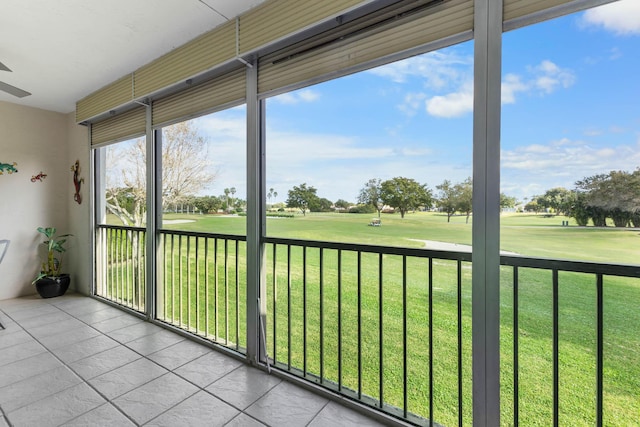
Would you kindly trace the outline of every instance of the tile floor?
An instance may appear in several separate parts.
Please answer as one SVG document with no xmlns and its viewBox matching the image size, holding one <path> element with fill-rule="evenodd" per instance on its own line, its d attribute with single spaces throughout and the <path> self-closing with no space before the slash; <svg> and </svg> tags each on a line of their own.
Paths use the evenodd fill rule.
<svg viewBox="0 0 640 427">
<path fill-rule="evenodd" d="M 6 329 L 0 329 L 0 427 L 13 426 L 177 426 L 376 426 L 381 424 L 349 409 L 290 383 L 243 364 L 237 360 L 91 298 L 70 294 L 63 297 L 44 300 L 36 296 L 0 301 L 0 321 Z"/>
</svg>

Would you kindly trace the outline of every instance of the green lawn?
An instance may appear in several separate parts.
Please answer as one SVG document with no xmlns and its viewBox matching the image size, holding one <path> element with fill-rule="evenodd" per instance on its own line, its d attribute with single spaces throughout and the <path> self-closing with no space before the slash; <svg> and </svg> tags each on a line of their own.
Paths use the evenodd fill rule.
<svg viewBox="0 0 640 427">
<path fill-rule="evenodd" d="M 268 353 L 278 361 L 319 376 L 353 390 L 358 389 L 358 298 L 355 254 L 343 252 L 340 290 L 338 286 L 337 250 L 324 250 L 322 260 L 324 273 L 320 284 L 320 258 L 318 249 L 307 249 L 306 282 L 303 277 L 301 248 L 292 248 L 290 273 L 286 268 L 286 247 L 277 246 L 277 268 L 273 275 L 273 247 L 267 249 Z M 406 301 L 403 305 L 402 258 L 384 255 L 382 284 L 382 327 L 380 321 L 378 255 L 362 256 L 361 304 L 362 392 L 379 400 L 381 363 L 384 402 L 399 407 L 403 406 L 403 313 L 407 320 L 408 411 L 429 418 L 428 349 L 428 262 L 421 259 L 410 259 L 407 266 Z M 213 335 L 217 324 L 219 338 L 236 342 L 236 333 L 244 346 L 245 267 L 244 246 L 239 244 L 239 281 L 235 280 L 235 255 L 230 256 L 226 271 L 221 247 L 207 262 L 195 262 L 194 248 L 188 256 L 184 250 L 166 259 L 164 288 L 164 307 L 172 319 L 187 323 L 188 330 L 197 328 Z M 560 423 L 568 425 L 594 425 L 595 415 L 595 289 L 593 276 L 560 272 Z M 417 212 L 401 219 L 399 215 L 382 215 L 382 227 L 366 226 L 374 215 L 316 214 L 287 219 L 267 218 L 268 236 L 422 248 L 421 239 L 464 244 L 471 244 L 471 224 L 456 215 L 448 224 L 444 215 Z M 640 279 L 605 278 L 605 425 L 634 425 L 640 412 L 640 340 L 636 332 L 640 326 Z M 524 425 L 546 426 L 552 423 L 552 289 L 550 272 L 521 268 L 519 301 L 520 422 Z M 640 236 L 638 230 L 581 228 L 574 225 L 560 226 L 567 218 L 514 214 L 502 217 L 501 249 L 529 256 L 633 264 L 640 259 Z M 455 262 L 435 260 L 432 265 L 434 420 L 445 425 L 457 425 L 457 275 Z M 513 293 L 511 268 L 501 268 L 502 422 L 509 426 L 513 416 Z M 471 265 L 462 264 L 463 396 L 463 417 L 465 425 L 471 424 Z M 169 215 L 165 219 L 187 219 L 195 222 L 166 225 L 170 229 L 242 234 L 245 229 L 244 217 Z M 199 243 L 200 254 L 204 253 L 203 241 Z M 339 344 L 343 363 L 338 363 Z M 337 327 L 340 312 L 342 329 Z M 377 357 L 382 347 L 383 361 Z"/>
</svg>

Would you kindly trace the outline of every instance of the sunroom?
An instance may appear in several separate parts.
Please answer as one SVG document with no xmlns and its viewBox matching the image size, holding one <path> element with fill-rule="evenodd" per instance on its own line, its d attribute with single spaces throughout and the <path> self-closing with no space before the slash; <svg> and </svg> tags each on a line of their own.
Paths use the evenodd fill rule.
<svg viewBox="0 0 640 427">
<path fill-rule="evenodd" d="M 205 0 L 185 7 L 219 15 L 178 29 L 180 41 L 142 63 L 121 64 L 127 71 L 95 85 L 76 99 L 74 111 L 13 94 L 0 97 L 0 163 L 18 171 L 1 175 L 0 325 L 0 425 L 330 425 L 633 425 L 640 414 L 640 354 L 638 302 L 640 287 L 638 116 L 633 114 L 639 86 L 628 71 L 637 69 L 640 25 L 628 17 L 639 11 L 633 0 L 443 0 L 227 1 Z M 32 294 L 41 252 L 36 228 L 48 225 L 69 236 L 63 264 L 72 279 L 67 295 L 46 300 Z M 587 207 L 603 206 L 606 192 L 627 204 L 611 207 L 601 223 L 588 215 L 584 226 L 575 210 L 583 196 L 605 181 Z M 157 11 L 146 1 L 130 12 L 164 23 L 180 10 L 177 3 Z M 9 6 L 15 16 L 27 16 L 28 9 L 19 3 Z M 85 18 L 100 9 L 89 7 L 77 14 Z"/>
</svg>

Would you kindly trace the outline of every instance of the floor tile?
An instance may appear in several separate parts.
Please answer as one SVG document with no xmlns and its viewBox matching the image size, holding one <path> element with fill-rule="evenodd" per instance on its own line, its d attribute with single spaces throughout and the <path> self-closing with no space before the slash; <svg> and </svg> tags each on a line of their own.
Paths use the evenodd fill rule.
<svg viewBox="0 0 640 427">
<path fill-rule="evenodd" d="M 76 300 L 71 300 L 67 302 L 60 304 L 55 304 L 58 308 L 76 317 L 85 314 L 99 311 L 110 306 L 102 302 L 89 298 L 80 298 Z"/>
<path fill-rule="evenodd" d="M 57 368 L 63 366 L 61 362 L 49 352 L 43 352 L 34 356 L 18 360 L 12 363 L 0 367 L 0 387 L 15 383 L 40 374 Z"/>
<path fill-rule="evenodd" d="M 142 322 L 112 331 L 106 334 L 120 343 L 126 343 L 148 335 L 162 331 L 162 328 L 149 322 Z"/>
<path fill-rule="evenodd" d="M 4 417 L 0 415 L 0 427 L 9 427 L 9 425 L 5 418 Z"/>
<path fill-rule="evenodd" d="M 33 340 L 33 339 L 28 333 L 21 329 L 8 329 L 4 330 L 4 331 L 0 329 L 0 350 L 15 345 L 27 342 Z"/>
<path fill-rule="evenodd" d="M 240 409 L 244 410 L 282 381 L 276 377 L 272 376 L 257 369 L 246 366 L 241 366 L 215 382 L 205 389 L 227 402 Z"/>
<path fill-rule="evenodd" d="M 246 413 L 262 421 L 267 424 L 281 427 L 292 426 L 306 426 L 328 402 L 328 400 L 308 391 L 289 383 L 283 381 L 275 387 L 264 396 L 245 410 Z"/>
<path fill-rule="evenodd" d="M 338 425 L 342 427 L 382 427 L 385 425 L 348 408 L 342 406 L 334 402 L 331 402 L 325 406 L 309 425 L 309 427 L 334 427 Z"/>
<path fill-rule="evenodd" d="M 6 414 L 14 427 L 31 427 L 36 426 L 40 427 L 57 426 L 75 418 L 105 403 L 105 400 L 86 384 L 83 383 L 55 394 L 14 411 Z"/>
<path fill-rule="evenodd" d="M 58 368 L 6 386 L 0 389 L 0 405 L 5 412 L 10 412 L 36 401 L 80 383 L 81 379 L 65 366 Z"/>
<path fill-rule="evenodd" d="M 210 348 L 189 340 L 184 340 L 157 352 L 150 354 L 148 358 L 168 369 L 173 370 L 199 357 L 212 351 Z"/>
<path fill-rule="evenodd" d="M 119 345 L 117 342 L 103 335 L 98 335 L 98 336 L 76 343 L 60 348 L 50 350 L 53 353 L 65 363 L 69 364 L 70 363 L 101 352 Z"/>
<path fill-rule="evenodd" d="M 107 306 L 107 307 L 98 311 L 93 312 L 75 316 L 79 320 L 85 323 L 90 325 L 104 321 L 110 319 L 117 317 L 124 316 L 128 316 L 123 311 L 112 307 Z"/>
<path fill-rule="evenodd" d="M 50 350 L 68 346 L 94 337 L 100 335 L 100 332 L 86 325 L 82 324 L 77 327 L 58 334 L 40 338 L 38 341 Z"/>
<path fill-rule="evenodd" d="M 69 364 L 69 367 L 85 380 L 93 378 L 123 366 L 143 357 L 124 346 L 120 345 L 112 348 Z"/>
<path fill-rule="evenodd" d="M 145 336 L 137 339 L 126 344 L 131 349 L 145 356 L 163 349 L 186 339 L 177 334 L 164 330 L 147 336 Z"/>
<path fill-rule="evenodd" d="M 45 352 L 47 349 L 37 342 L 32 340 L 24 343 L 19 344 L 0 350 L 0 366 L 2 366 L 11 363 Z"/>
<path fill-rule="evenodd" d="M 171 372 L 113 400 L 113 403 L 139 424 L 143 424 L 194 394 L 199 390 L 199 389 Z"/>
<path fill-rule="evenodd" d="M 225 425 L 225 427 L 266 427 L 266 425 L 243 413 L 238 414 L 235 418 Z"/>
<path fill-rule="evenodd" d="M 111 404 L 104 404 L 74 419 L 63 424 L 62 426 L 72 427 L 119 427 L 134 426 L 136 425 Z"/>
<path fill-rule="evenodd" d="M 88 382 L 102 394 L 109 399 L 113 399 L 157 378 L 167 373 L 167 370 L 148 360 L 142 358 L 133 362 L 111 371 L 91 379 Z"/>
<path fill-rule="evenodd" d="M 49 323 L 33 328 L 25 328 L 29 333 L 37 339 L 43 338 L 49 336 L 58 334 L 62 332 L 70 330 L 83 325 L 83 323 L 76 319 L 71 317 L 70 316 L 67 320 L 57 321 L 53 323 Z"/>
<path fill-rule="evenodd" d="M 189 381 L 201 387 L 205 387 L 242 365 L 242 362 L 216 352 L 210 352 L 178 368 L 174 372 Z"/>
<path fill-rule="evenodd" d="M 149 422 L 146 426 L 169 427 L 181 426 L 198 427 L 209 427 L 223 426 L 229 421 L 239 414 L 239 411 L 206 392 L 200 391 L 180 403 Z"/>
<path fill-rule="evenodd" d="M 65 321 L 74 320 L 73 316 L 66 313 L 57 309 L 53 309 L 56 310 L 51 312 L 29 318 L 25 320 L 19 320 L 22 327 L 28 330 L 34 329 L 44 325 L 49 325 L 53 323 L 61 322 Z M 63 328 L 60 332 L 64 331 Z"/>
<path fill-rule="evenodd" d="M 28 305 L 24 307 L 19 307 L 15 310 L 9 309 L 3 309 L 14 321 L 22 323 L 27 321 L 27 319 L 38 318 L 46 318 L 47 315 L 50 315 L 61 312 L 57 308 L 47 304 L 37 305 Z"/>
<path fill-rule="evenodd" d="M 92 324 L 91 326 L 104 333 L 114 331 L 131 325 L 136 324 L 143 322 L 143 320 L 130 315 L 121 316 L 115 317 L 98 322 Z"/>
</svg>

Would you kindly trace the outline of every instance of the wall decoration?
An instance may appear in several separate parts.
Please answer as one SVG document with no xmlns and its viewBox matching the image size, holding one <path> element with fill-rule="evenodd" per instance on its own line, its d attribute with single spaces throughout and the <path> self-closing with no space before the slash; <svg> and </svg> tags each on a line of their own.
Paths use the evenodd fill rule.
<svg viewBox="0 0 640 427">
<path fill-rule="evenodd" d="M 1 163 L 0 161 L 0 175 L 3 175 L 5 171 L 9 174 L 16 173 L 19 171 L 16 169 L 17 163 L 15 162 L 11 163 L 13 164 L 5 163 Z"/>
<path fill-rule="evenodd" d="M 73 173 L 73 181 L 75 189 L 74 200 L 80 205 L 82 201 L 81 193 L 80 195 L 81 184 L 84 183 L 84 178 L 79 178 L 79 174 L 80 170 L 79 160 L 77 160 L 73 166 L 72 164 L 71 170 Z"/>
<path fill-rule="evenodd" d="M 31 181 L 32 182 L 40 181 L 41 183 L 47 176 L 47 174 L 44 174 L 41 170 L 40 173 L 32 176 Z"/>
</svg>

